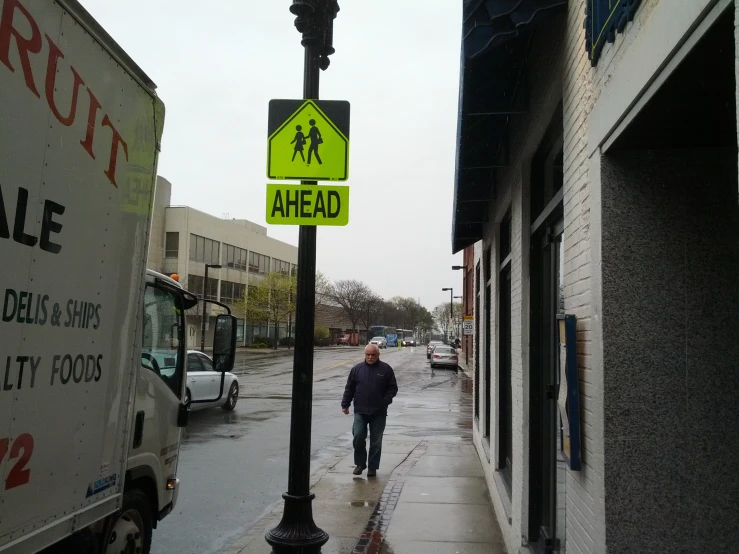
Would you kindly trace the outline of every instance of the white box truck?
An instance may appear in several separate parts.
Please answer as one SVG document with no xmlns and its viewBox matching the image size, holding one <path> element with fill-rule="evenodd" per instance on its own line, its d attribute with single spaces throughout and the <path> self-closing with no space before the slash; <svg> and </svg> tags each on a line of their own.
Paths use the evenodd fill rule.
<svg viewBox="0 0 739 554">
<path fill-rule="evenodd" d="M 186 378 L 185 310 L 196 304 L 198 299 L 168 277 L 146 270 L 146 257 L 164 109 L 149 78 L 75 0 L 0 0 L 0 389 L 0 553 L 48 552 L 149 553 L 153 526 L 175 506 L 178 488 L 176 473 L 181 431 L 189 413 L 182 401 Z M 233 365 L 236 329 L 232 315 L 219 316 L 215 325 L 214 356 L 217 368 L 227 372 Z"/>
</svg>

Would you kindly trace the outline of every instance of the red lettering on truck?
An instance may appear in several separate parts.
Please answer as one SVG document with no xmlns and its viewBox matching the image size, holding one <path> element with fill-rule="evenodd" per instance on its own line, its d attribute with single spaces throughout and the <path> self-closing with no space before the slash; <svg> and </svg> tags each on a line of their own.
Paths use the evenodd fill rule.
<svg viewBox="0 0 739 554">
<path fill-rule="evenodd" d="M 35 85 L 29 57 L 30 52 L 36 54 L 40 52 L 42 47 L 41 35 L 38 26 L 32 16 L 18 0 L 5 0 L 0 18 L 0 61 L 13 72 L 15 71 L 9 59 L 11 37 L 14 37 L 17 47 L 27 87 L 36 97 L 41 98 Z M 25 38 L 20 31 L 13 27 L 14 14 L 16 9 L 24 16 L 31 29 L 31 38 Z"/>
<path fill-rule="evenodd" d="M 49 56 L 48 60 L 45 87 L 46 99 L 52 111 L 59 122 L 66 126 L 72 126 L 76 117 L 79 87 L 84 84 L 84 82 L 74 67 L 70 67 L 73 77 L 71 108 L 68 116 L 62 116 L 57 107 L 54 97 L 55 85 L 56 85 L 58 62 L 60 58 L 64 58 L 64 55 L 48 35 L 45 35 L 49 45 Z"/>
<path fill-rule="evenodd" d="M 5 491 L 10 489 L 26 484 L 30 481 L 30 476 L 31 470 L 27 466 L 31 458 L 34 446 L 34 440 L 31 434 L 25 433 L 20 435 L 14 440 L 10 449 L 9 460 L 18 459 L 9 472 L 5 482 Z M 10 439 L 4 438 L 0 440 L 0 460 L 2 460 L 8 452 L 8 448 L 10 444 Z"/>
<path fill-rule="evenodd" d="M 35 83 L 31 63 L 31 56 L 41 53 L 43 42 L 39 27 L 29 11 L 21 4 L 20 0 L 4 0 L 0 18 L 0 60 L 11 72 L 15 73 L 15 68 L 11 62 L 11 44 L 14 43 L 21 64 L 26 86 L 37 98 L 41 98 Z M 73 80 L 71 104 L 68 115 L 62 115 L 57 106 L 54 96 L 57 78 L 59 61 L 65 57 L 62 51 L 49 36 L 45 35 L 49 48 L 46 64 L 45 87 L 45 97 L 48 105 L 57 120 L 63 125 L 69 127 L 75 123 L 80 98 L 79 89 L 86 84 L 82 77 L 72 65 L 69 65 Z M 116 171 L 120 148 L 128 162 L 128 150 L 127 143 L 114 125 L 109 115 L 104 114 L 100 127 L 109 127 L 111 131 L 109 158 L 107 168 L 102 171 L 113 186 L 117 188 Z M 89 100 L 88 116 L 84 138 L 79 143 L 92 159 L 96 159 L 93 149 L 93 145 L 97 123 L 97 113 L 102 107 L 90 88 L 86 86 Z M 30 36 L 27 36 L 26 27 L 30 28 Z"/>
</svg>

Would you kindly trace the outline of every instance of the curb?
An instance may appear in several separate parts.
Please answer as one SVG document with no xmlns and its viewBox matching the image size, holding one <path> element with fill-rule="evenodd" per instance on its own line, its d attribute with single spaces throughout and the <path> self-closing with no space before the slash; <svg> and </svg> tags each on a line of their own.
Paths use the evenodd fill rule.
<svg viewBox="0 0 739 554">
<path fill-rule="evenodd" d="M 458 368 L 467 378 L 472 379 L 473 379 L 473 373 L 471 369 L 467 367 L 465 363 L 460 360 L 459 365 L 458 363 Z"/>
</svg>

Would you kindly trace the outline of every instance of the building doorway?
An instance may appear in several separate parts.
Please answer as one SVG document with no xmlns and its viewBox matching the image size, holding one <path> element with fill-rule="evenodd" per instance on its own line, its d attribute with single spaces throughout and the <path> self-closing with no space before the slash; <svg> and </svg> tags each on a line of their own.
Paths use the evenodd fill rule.
<svg viewBox="0 0 739 554">
<path fill-rule="evenodd" d="M 559 377 L 557 369 L 556 315 L 564 310 L 563 281 L 564 259 L 562 191 L 563 175 L 563 129 L 562 110 L 560 105 L 532 161 L 531 182 L 531 214 L 533 222 L 531 229 L 530 274 L 531 293 L 530 368 L 530 458 L 529 485 L 529 539 L 537 553 L 564 552 L 565 510 L 565 492 L 566 464 L 560 448 L 561 422 L 556 401 L 559 390 Z"/>
</svg>

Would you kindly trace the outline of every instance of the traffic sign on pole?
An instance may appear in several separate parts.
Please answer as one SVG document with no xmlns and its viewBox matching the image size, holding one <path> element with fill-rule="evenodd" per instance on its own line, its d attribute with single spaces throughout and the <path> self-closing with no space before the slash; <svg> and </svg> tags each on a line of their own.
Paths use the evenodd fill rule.
<svg viewBox="0 0 739 554">
<path fill-rule="evenodd" d="M 350 104 L 346 101 L 304 100 L 271 100 L 269 104 L 267 177 L 276 180 L 307 180 L 344 181 L 348 179 Z"/>
<path fill-rule="evenodd" d="M 463 335 L 474 335 L 474 315 L 464 315 L 463 324 Z"/>
<path fill-rule="evenodd" d="M 349 187 L 338 185 L 299 185 L 273 184 L 269 183 L 267 187 L 266 204 L 266 220 L 268 224 L 287 225 L 332 226 L 344 226 L 348 224 L 349 218 Z"/>
</svg>

